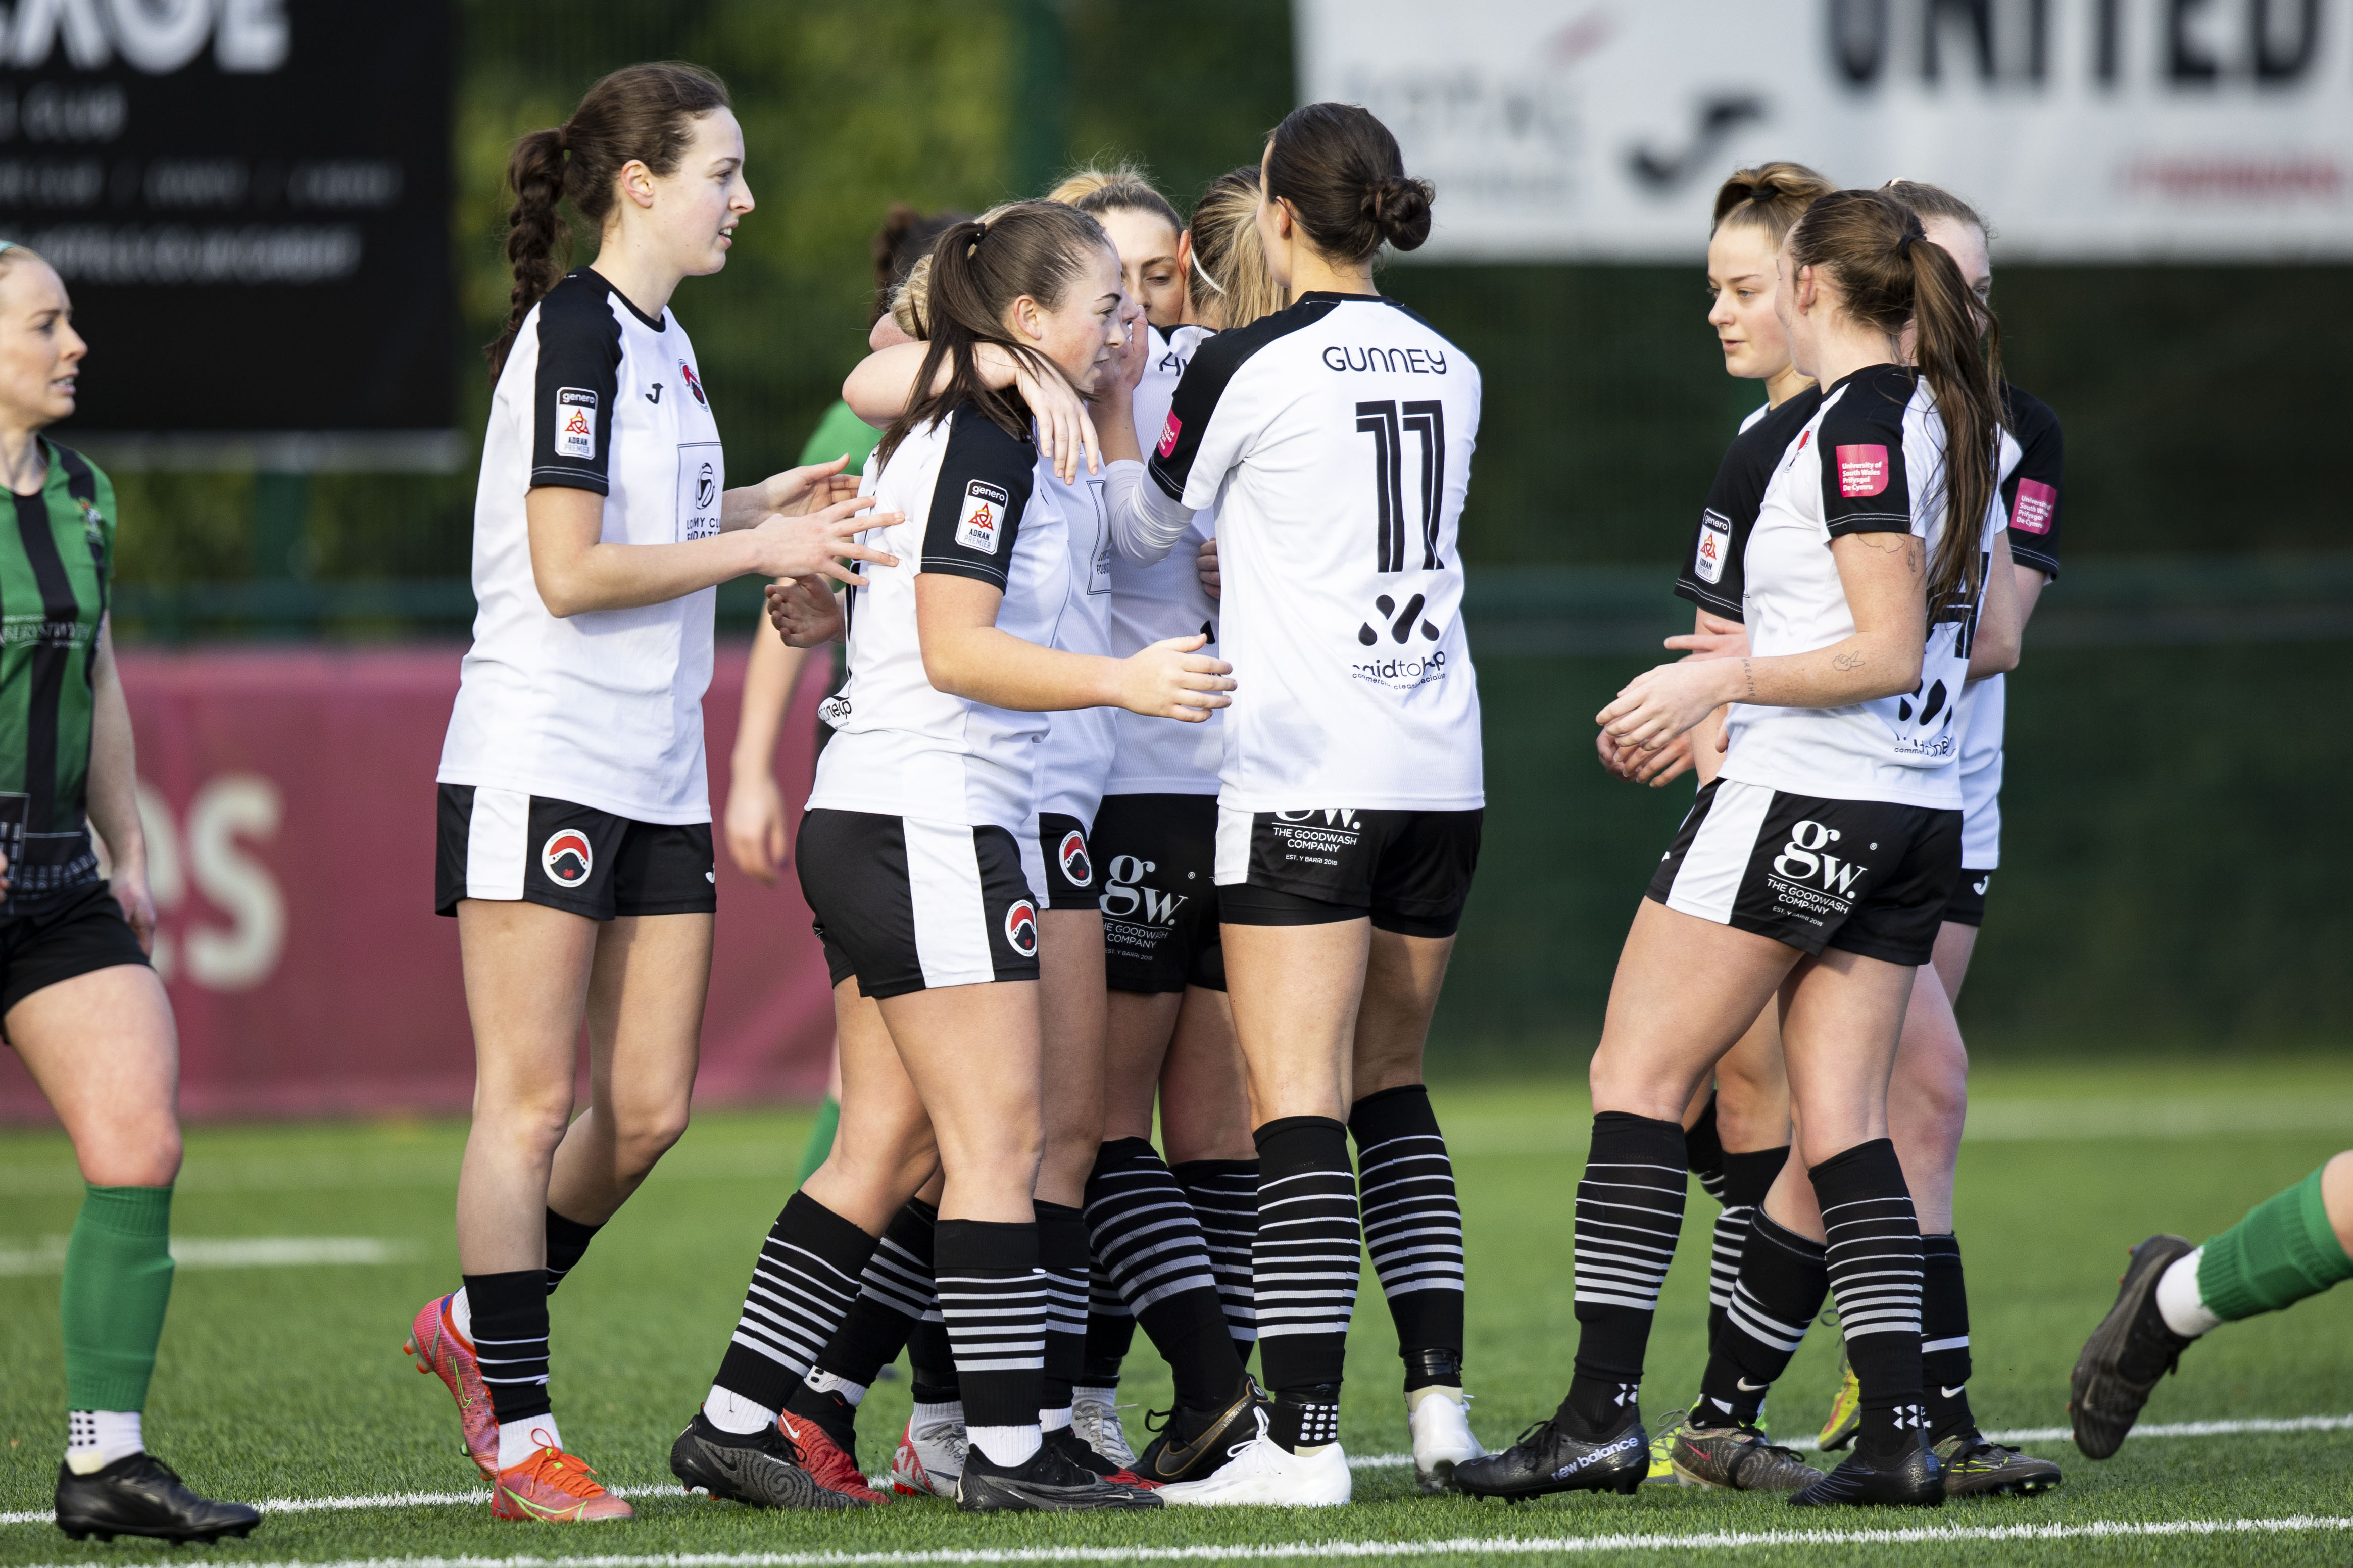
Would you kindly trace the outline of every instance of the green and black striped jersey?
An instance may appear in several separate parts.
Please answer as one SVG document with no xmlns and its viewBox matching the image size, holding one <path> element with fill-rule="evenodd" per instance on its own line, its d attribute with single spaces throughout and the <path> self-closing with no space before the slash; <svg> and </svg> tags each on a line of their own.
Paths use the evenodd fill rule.
<svg viewBox="0 0 2353 1568">
<path fill-rule="evenodd" d="M 9 856 L 7 912 L 25 912 L 99 878 L 86 813 L 97 640 L 108 605 L 115 522 L 115 496 L 108 478 L 77 452 L 44 440 L 49 466 L 38 495 L 13 495 L 15 527 L 0 531 L 0 840 Z"/>
</svg>

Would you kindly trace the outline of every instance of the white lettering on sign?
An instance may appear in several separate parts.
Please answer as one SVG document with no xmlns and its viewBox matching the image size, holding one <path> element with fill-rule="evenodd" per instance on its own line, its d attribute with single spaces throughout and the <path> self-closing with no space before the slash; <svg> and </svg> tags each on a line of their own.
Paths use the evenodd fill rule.
<svg viewBox="0 0 2353 1568">
<path fill-rule="evenodd" d="M 283 954 L 288 924 L 284 895 L 267 867 L 250 854 L 249 843 L 265 843 L 273 838 L 282 820 L 283 798 L 276 784 L 261 775 L 232 772 L 209 778 L 191 797 L 184 833 L 162 792 L 144 779 L 138 784 L 138 803 L 147 847 L 149 885 L 159 916 L 152 963 L 167 983 L 181 976 L 206 990 L 232 992 L 254 989 L 272 977 Z M 185 910 L 191 882 L 205 902 L 227 919 L 227 924 L 198 923 Z"/>
<path fill-rule="evenodd" d="M 290 51 L 290 30 L 284 0 L 18 0 L 5 33 L 5 58 L 16 67 L 28 68 L 45 65 L 61 44 L 69 65 L 90 71 L 107 67 L 117 53 L 134 68 L 150 75 L 171 75 L 195 62 L 210 38 L 217 68 L 229 73 L 269 73 L 282 68 Z"/>
</svg>

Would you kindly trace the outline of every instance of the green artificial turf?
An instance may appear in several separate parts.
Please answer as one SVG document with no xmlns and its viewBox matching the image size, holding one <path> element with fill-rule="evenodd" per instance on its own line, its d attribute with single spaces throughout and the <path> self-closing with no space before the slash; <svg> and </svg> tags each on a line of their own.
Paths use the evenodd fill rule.
<svg viewBox="0 0 2353 1568">
<path fill-rule="evenodd" d="M 1250 1549 L 1284 1543 L 1388 1543 L 1402 1562 L 1440 1555 L 1419 1542 L 2042 1525 L 2353 1516 L 2353 1430 L 2135 1440 L 2105 1465 L 2083 1460 L 2064 1439 L 2028 1445 L 2067 1466 L 2065 1486 L 2042 1500 L 1986 1501 L 1923 1515 L 1799 1513 L 1775 1499 L 1648 1486 L 1636 1498 L 1575 1496 L 1518 1508 L 1415 1495 L 1409 1468 L 1359 1468 L 1356 1507 L 1331 1511 L 1192 1510 L 1141 1517 L 968 1519 L 927 1500 L 849 1515 L 770 1515 L 657 1489 L 638 1497 L 638 1521 L 592 1531 L 495 1523 L 480 1502 L 277 1514 L 248 1541 L 209 1549 L 223 1561 L 845 1553 L 1018 1553 L 1084 1547 L 1093 1561 L 1135 1560 L 1121 1548 Z M 363 1237 L 394 1244 L 395 1262 L 181 1269 L 149 1409 L 150 1443 L 204 1490 L 251 1500 L 473 1490 L 441 1385 L 413 1372 L 398 1349 L 417 1306 L 457 1283 L 450 1213 L 461 1127 L 438 1122 L 195 1129 L 174 1213 L 181 1238 Z M 2353 1060 L 2260 1060 L 2152 1067 L 2004 1066 L 1981 1072 L 1957 1204 L 1972 1294 L 1976 1407 L 1988 1429 L 2063 1426 L 2068 1367 L 2111 1297 L 2126 1246 L 2158 1229 L 2201 1238 L 2353 1142 Z M 706 1114 L 554 1298 L 554 1395 L 568 1445 L 625 1488 L 667 1488 L 666 1450 L 717 1365 L 757 1244 L 783 1198 L 808 1123 L 801 1112 Z M 1469 1226 L 1469 1386 L 1476 1429 L 1493 1447 L 1550 1412 L 1573 1354 L 1571 1205 L 1588 1125 L 1581 1083 L 1551 1080 L 1440 1089 Z M 80 1189 L 60 1136 L 0 1133 L 0 1512 L 46 1509 L 64 1431 L 56 1278 L 38 1260 L 70 1228 Z M 2353 1415 L 2353 1290 L 2218 1331 L 2157 1392 L 2147 1422 Z M 2353 1531 L 1740 1547 L 1705 1556 L 1817 1563 L 2326 1563 L 2353 1560 Z M 1709 1200 L 1694 1187 L 1653 1344 L 1644 1405 L 1656 1415 L 1691 1396 L 1702 1364 Z M 1400 1453 L 1407 1438 L 1388 1318 L 1368 1268 L 1353 1340 L 1342 1440 L 1358 1458 Z M 1778 1436 L 1810 1436 L 1837 1373 L 1833 1333 L 1816 1328 L 1767 1410 Z M 0 1523 L 0 1564 L 156 1558 L 161 1547 L 68 1543 L 47 1522 Z M 860 1421 L 866 1468 L 882 1468 L 909 1407 L 904 1378 L 878 1384 Z M 1167 1403 L 1167 1373 L 1140 1337 L 1123 1393 L 1139 1447 L 1143 1408 Z M 1578 1552 L 1578 1563 L 1662 1563 L 1688 1548 Z M 1530 1559 L 1460 1547 L 1446 1561 Z"/>
</svg>

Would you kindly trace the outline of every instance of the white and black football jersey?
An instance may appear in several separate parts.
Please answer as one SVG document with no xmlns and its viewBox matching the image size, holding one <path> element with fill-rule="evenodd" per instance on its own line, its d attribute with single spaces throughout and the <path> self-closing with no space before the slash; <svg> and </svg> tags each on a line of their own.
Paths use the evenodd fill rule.
<svg viewBox="0 0 2353 1568">
<path fill-rule="evenodd" d="M 1479 695 L 1461 614 L 1464 576 L 1456 541 L 1481 410 L 1481 374 L 1468 356 L 1410 310 L 1383 297 L 1311 292 L 1282 311 L 1202 342 L 1185 369 L 1147 468 L 1150 485 L 1176 508 L 1216 510 L 1221 580 L 1219 655 L 1233 666 L 1238 687 L 1225 716 L 1220 805 L 1247 811 L 1344 806 L 1461 811 L 1483 805 Z"/>
<path fill-rule="evenodd" d="M 1142 566 L 1115 550 L 1111 562 L 1112 637 L 1122 656 L 1172 637 L 1206 634 L 1211 641 L 1200 651 L 1217 657 L 1217 604 L 1200 584 L 1197 562 L 1201 546 L 1215 536 L 1215 512 L 1205 509 L 1195 513 L 1193 526 L 1159 562 Z M 1201 723 L 1181 722 L 1113 710 L 1115 747 L 1105 794 L 1218 794 L 1224 738 L 1221 709 Z M 1138 445 L 1147 451 L 1164 429 L 1178 381 L 1198 345 L 1214 334 L 1204 326 L 1180 325 L 1164 334 L 1155 328 L 1152 354 L 1133 399 Z"/>
<path fill-rule="evenodd" d="M 1822 402 L 1820 389 L 1810 385 L 1776 408 L 1761 409 L 1748 416 L 1720 463 L 1673 592 L 1715 616 L 1744 621 L 1745 552 L 1767 485 L 1792 441 L 1811 419 Z"/>
<path fill-rule="evenodd" d="M 1054 622 L 1052 647 L 1086 657 L 1123 655 L 1135 650 L 1113 647 L 1112 619 L 1113 552 L 1109 530 L 1103 477 L 1087 473 L 1082 463 L 1071 482 L 1064 483 L 1050 463 L 1038 466 L 1038 503 L 1054 511 L 1067 543 L 1064 554 L 1069 572 L 1063 600 Z M 1045 740 L 1036 750 L 1035 788 L 1038 811 L 1068 816 L 1092 826 L 1113 761 L 1114 736 L 1113 711 L 1101 707 L 1052 712 Z"/>
<path fill-rule="evenodd" d="M 1037 448 L 968 405 L 911 434 L 865 483 L 881 510 L 902 512 L 905 521 L 860 533 L 860 542 L 898 558 L 898 566 L 861 563 L 869 586 L 848 590 L 847 682 L 819 710 L 835 732 L 820 755 L 809 806 L 1025 831 L 1033 813 L 1037 753 L 1048 732 L 1048 715 L 999 708 L 939 692 L 926 676 L 916 627 L 915 582 L 922 573 L 947 571 L 1002 588 L 996 626 L 1026 642 L 1050 647 L 1068 597 L 1070 571 L 1063 517 L 1038 496 Z"/>
<path fill-rule="evenodd" d="M 1767 657 L 1811 652 L 1852 636 L 1855 628 L 1829 544 L 1844 533 L 1905 531 L 1924 539 L 1932 556 L 1947 525 L 1941 471 L 1945 431 L 1926 381 L 1905 367 L 1881 364 L 1857 372 L 1829 390 L 1775 468 L 1742 556 L 1745 616 L 1753 654 Z M 1721 776 L 1815 797 L 1882 801 L 1935 808 L 1960 808 L 1958 705 L 1978 603 L 1973 600 L 1933 606 L 1920 681 L 1915 691 L 1845 707 L 1817 709 L 1734 704 Z M 1969 520 L 1987 552 L 2006 518 L 1997 492 L 1982 519 Z"/>
<path fill-rule="evenodd" d="M 471 579 L 479 608 L 438 775 L 438 781 L 555 797 L 651 824 L 701 823 L 710 820 L 701 705 L 712 674 L 715 589 L 638 607 L 554 616 L 543 604 L 532 569 L 524 498 L 533 487 L 570 487 L 603 496 L 603 542 L 632 545 L 668 544 L 718 533 L 725 477 L 722 446 L 691 342 L 671 310 L 649 320 L 592 268 L 570 272 L 526 317 L 495 388 L 477 489 Z"/>
</svg>

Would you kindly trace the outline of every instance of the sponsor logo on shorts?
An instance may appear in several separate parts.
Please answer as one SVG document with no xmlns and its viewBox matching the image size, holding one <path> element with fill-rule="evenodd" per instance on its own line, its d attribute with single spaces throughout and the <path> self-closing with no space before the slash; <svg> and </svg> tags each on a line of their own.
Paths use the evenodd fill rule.
<svg viewBox="0 0 2353 1568">
<path fill-rule="evenodd" d="M 592 390 L 566 387 L 558 390 L 554 413 L 554 448 L 555 456 L 593 460 L 596 455 L 595 420 L 598 395 Z"/>
<path fill-rule="evenodd" d="M 1694 574 L 1702 581 L 1714 585 L 1721 580 L 1725 558 L 1730 550 L 1731 530 L 1729 520 L 1720 512 L 1710 509 L 1704 510 L 1700 535 L 1694 563 Z"/>
<path fill-rule="evenodd" d="M 1004 514 L 1010 501 L 1008 490 L 977 479 L 967 482 L 954 541 L 960 546 L 991 555 L 997 554 Z"/>
<path fill-rule="evenodd" d="M 1172 411 L 1167 416 L 1161 437 L 1155 448 L 1156 455 L 1165 459 L 1172 455 L 1177 444 L 1182 426 L 1180 418 Z"/>
<path fill-rule="evenodd" d="M 1106 891 L 1099 898 L 1099 907 L 1107 920 L 1168 929 L 1175 928 L 1178 910 L 1188 898 L 1144 885 L 1144 879 L 1156 868 L 1156 862 L 1132 856 L 1117 856 L 1108 864 Z"/>
<path fill-rule="evenodd" d="M 1887 447 L 1883 445 L 1851 445 L 1835 447 L 1840 495 L 1843 498 L 1876 497 L 1886 489 L 1890 481 L 1890 466 Z"/>
<path fill-rule="evenodd" d="M 1038 950 L 1038 932 L 1036 910 L 1032 903 L 1026 899 L 1016 901 L 1008 909 L 1005 919 L 1005 934 L 1009 944 L 1018 956 L 1034 957 Z"/>
<path fill-rule="evenodd" d="M 1842 831 L 1810 819 L 1796 823 L 1787 844 L 1772 863 L 1772 872 L 1766 879 L 1780 912 L 1818 927 L 1842 919 L 1852 911 L 1859 885 L 1869 873 L 1869 868 L 1831 851 L 1842 839 Z"/>
<path fill-rule="evenodd" d="M 2056 488 L 2040 481 L 2021 479 L 2019 483 L 2016 502 L 2010 520 L 2011 528 L 2039 535 L 2047 534 L 2052 527 L 2058 496 Z"/>
<path fill-rule="evenodd" d="M 1064 835 L 1058 847 L 1057 857 L 1063 877 L 1071 886 L 1083 888 L 1091 885 L 1092 878 L 1092 867 L 1083 836 L 1074 828 Z"/>
<path fill-rule="evenodd" d="M 1313 808 L 1274 812 L 1266 828 L 1275 840 L 1282 864 L 1338 867 L 1342 856 L 1358 846 L 1365 824 L 1353 808 Z"/>
<path fill-rule="evenodd" d="M 564 889 L 575 889 L 585 884 L 593 871 L 594 860 L 593 846 L 586 834 L 579 829 L 567 827 L 555 832 L 544 843 L 540 858 L 543 871 L 550 879 Z"/>
</svg>

